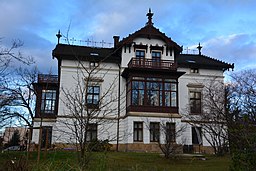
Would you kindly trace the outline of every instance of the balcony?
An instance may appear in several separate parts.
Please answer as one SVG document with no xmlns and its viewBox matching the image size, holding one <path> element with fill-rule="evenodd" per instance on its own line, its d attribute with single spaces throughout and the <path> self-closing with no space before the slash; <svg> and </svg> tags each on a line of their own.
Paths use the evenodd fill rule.
<svg viewBox="0 0 256 171">
<path fill-rule="evenodd" d="M 176 71 L 177 70 L 177 66 L 175 62 L 171 60 L 162 60 L 158 61 L 153 59 L 141 58 L 132 58 L 128 64 L 128 68 L 142 68 L 159 69 L 163 69 L 172 70 Z"/>
<path fill-rule="evenodd" d="M 54 75 L 44 74 L 38 74 L 38 83 L 58 83 L 58 75 Z"/>
</svg>

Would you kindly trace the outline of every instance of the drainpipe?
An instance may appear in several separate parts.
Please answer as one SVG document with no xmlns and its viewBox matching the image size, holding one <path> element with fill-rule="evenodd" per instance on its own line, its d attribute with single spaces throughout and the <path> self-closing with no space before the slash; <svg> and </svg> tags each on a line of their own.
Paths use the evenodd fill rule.
<svg viewBox="0 0 256 171">
<path fill-rule="evenodd" d="M 119 73 L 118 78 L 119 79 L 118 82 L 118 111 L 117 126 L 117 138 L 116 151 L 119 151 L 119 131 L 120 117 L 120 94 L 121 84 L 120 86 L 121 79 L 120 74 L 121 76 L 121 67 L 119 63 L 118 65 L 119 69 Z"/>
</svg>

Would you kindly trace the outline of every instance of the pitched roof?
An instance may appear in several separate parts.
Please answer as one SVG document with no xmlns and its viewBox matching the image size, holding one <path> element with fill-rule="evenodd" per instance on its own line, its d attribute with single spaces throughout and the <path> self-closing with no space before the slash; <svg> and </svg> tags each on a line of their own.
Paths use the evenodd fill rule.
<svg viewBox="0 0 256 171">
<path fill-rule="evenodd" d="M 131 44 L 135 38 L 139 37 L 151 39 L 152 38 L 160 39 L 164 41 L 167 45 L 168 46 L 174 48 L 178 53 L 182 51 L 182 48 L 175 42 L 168 37 L 158 29 L 152 25 L 147 25 L 137 31 L 131 34 L 129 34 L 129 36 L 122 39 L 118 44 L 118 46 L 121 46 L 127 44 Z"/>
<path fill-rule="evenodd" d="M 179 54 L 176 59 L 178 64 L 178 67 L 185 67 L 196 68 L 213 69 L 219 69 L 224 71 L 225 70 L 230 69 L 234 69 L 234 64 L 230 64 L 213 58 L 204 55 L 186 54 Z"/>
<path fill-rule="evenodd" d="M 148 21 L 145 26 L 131 34 L 129 34 L 129 36 L 122 39 L 118 44 L 118 46 L 122 46 L 124 45 L 133 43 L 133 40 L 138 37 L 146 38 L 150 39 L 153 38 L 160 39 L 164 41 L 168 47 L 172 48 L 175 50 L 176 54 L 179 54 L 182 50 L 182 48 L 175 42 L 170 38 L 165 35 L 165 33 L 162 33 L 160 30 L 153 26 L 152 18 L 153 14 L 152 12 L 151 14 L 151 9 L 149 9 L 149 11 L 146 16 L 148 16 Z"/>
<path fill-rule="evenodd" d="M 80 46 L 63 44 L 57 44 L 55 48 L 52 52 L 52 56 L 57 58 L 58 60 L 63 59 L 77 60 L 94 61 L 98 62 L 100 61 L 109 62 L 120 63 L 121 59 L 120 55 L 117 54 L 114 48 L 101 48 L 84 46 Z"/>
</svg>

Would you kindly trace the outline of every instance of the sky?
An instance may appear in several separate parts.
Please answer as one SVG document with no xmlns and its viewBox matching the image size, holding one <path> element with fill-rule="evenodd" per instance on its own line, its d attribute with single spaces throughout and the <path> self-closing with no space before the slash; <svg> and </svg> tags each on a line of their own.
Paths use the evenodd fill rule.
<svg viewBox="0 0 256 171">
<path fill-rule="evenodd" d="M 230 63 L 235 63 L 235 71 L 246 69 L 256 68 L 256 0 L 64 0 L 0 0 L 0 27 L 1 47 L 8 47 L 12 41 L 18 39 L 23 41 L 23 46 L 19 49 L 23 55 L 33 57 L 40 71 L 44 73 L 52 72 L 57 74 L 57 60 L 52 58 L 52 51 L 55 47 L 57 43 L 56 33 L 60 30 L 62 35 L 61 43 L 67 43 L 65 36 L 76 41 L 70 41 L 71 44 L 83 45 L 87 45 L 86 40 L 98 42 L 102 41 L 107 42 L 104 47 L 109 47 L 109 43 L 113 43 L 113 36 L 118 35 L 121 39 L 145 26 L 147 19 L 146 15 L 150 7 L 154 14 L 153 19 L 154 26 L 158 28 L 174 41 L 185 48 L 183 53 L 197 53 L 196 48 L 199 42 L 203 47 L 202 54 Z M 16 67 L 20 64 L 12 64 Z"/>
</svg>

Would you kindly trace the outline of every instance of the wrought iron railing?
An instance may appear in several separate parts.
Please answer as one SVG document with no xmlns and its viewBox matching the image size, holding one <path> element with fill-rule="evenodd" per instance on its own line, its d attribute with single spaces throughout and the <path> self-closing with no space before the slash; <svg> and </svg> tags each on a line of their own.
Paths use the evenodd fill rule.
<svg viewBox="0 0 256 171">
<path fill-rule="evenodd" d="M 58 83 L 58 75 L 43 74 L 38 74 L 38 83 Z"/>
<path fill-rule="evenodd" d="M 176 70 L 177 68 L 177 67 L 176 63 L 172 60 L 158 60 L 154 59 L 140 58 L 132 58 L 128 64 L 128 67 L 131 68 L 146 68 L 159 69 L 163 69 Z"/>
</svg>

